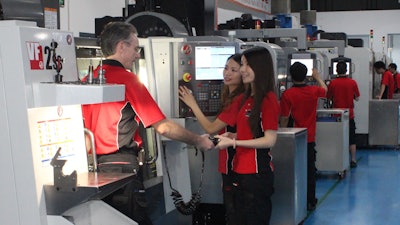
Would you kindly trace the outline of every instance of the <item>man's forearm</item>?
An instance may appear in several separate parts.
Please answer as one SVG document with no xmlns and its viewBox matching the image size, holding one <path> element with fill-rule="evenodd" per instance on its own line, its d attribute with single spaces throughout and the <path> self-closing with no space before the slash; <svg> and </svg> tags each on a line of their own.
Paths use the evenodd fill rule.
<svg viewBox="0 0 400 225">
<path fill-rule="evenodd" d="M 197 145 L 200 141 L 200 136 L 186 129 L 177 123 L 171 120 L 166 119 L 154 125 L 155 130 L 160 134 L 170 139 L 183 142 L 192 145 Z"/>
</svg>

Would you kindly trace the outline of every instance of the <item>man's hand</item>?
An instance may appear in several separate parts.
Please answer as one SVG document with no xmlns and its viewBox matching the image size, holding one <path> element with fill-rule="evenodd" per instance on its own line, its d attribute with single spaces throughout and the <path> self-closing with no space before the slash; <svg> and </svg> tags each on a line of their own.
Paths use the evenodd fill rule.
<svg viewBox="0 0 400 225">
<path fill-rule="evenodd" d="M 196 145 L 199 150 L 206 151 L 216 149 L 216 147 L 212 141 L 211 139 L 210 141 L 210 136 L 208 134 L 204 134 L 202 135 L 201 135 L 199 140 L 200 140 L 197 145 Z"/>
</svg>

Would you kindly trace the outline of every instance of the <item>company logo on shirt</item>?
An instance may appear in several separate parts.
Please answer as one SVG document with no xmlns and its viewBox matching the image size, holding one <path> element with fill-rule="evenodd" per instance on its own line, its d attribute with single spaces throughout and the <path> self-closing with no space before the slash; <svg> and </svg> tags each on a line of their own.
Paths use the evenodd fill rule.
<svg viewBox="0 0 400 225">
<path fill-rule="evenodd" d="M 251 109 L 246 109 L 245 111 L 245 115 L 246 117 L 250 117 L 251 113 Z"/>
</svg>

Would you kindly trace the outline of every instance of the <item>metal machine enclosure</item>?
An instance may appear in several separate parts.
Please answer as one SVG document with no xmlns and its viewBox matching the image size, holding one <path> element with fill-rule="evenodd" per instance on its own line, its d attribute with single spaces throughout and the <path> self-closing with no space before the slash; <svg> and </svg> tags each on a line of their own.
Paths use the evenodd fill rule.
<svg viewBox="0 0 400 225">
<path fill-rule="evenodd" d="M 272 196 L 272 203 L 273 207 L 270 225 L 296 225 L 301 223 L 307 216 L 307 134 L 307 130 L 304 128 L 280 128 L 277 133 L 277 141 L 275 145 L 271 150 L 271 153 L 273 157 L 273 163 L 275 168 L 274 175 L 275 176 L 274 185 L 275 192 Z"/>
<path fill-rule="evenodd" d="M 324 172 L 324 171 L 341 173 L 345 171 L 349 168 L 349 109 L 318 109 L 317 112 L 316 137 L 316 167 L 318 171 Z"/>
<path fill-rule="evenodd" d="M 179 86 L 186 86 L 192 91 L 201 110 L 206 116 L 214 116 L 219 112 L 221 97 L 220 95 L 223 87 L 223 72 L 227 58 L 232 55 L 238 52 L 238 44 L 234 42 L 220 41 L 213 41 L 211 38 L 207 41 L 192 41 L 180 43 L 176 43 L 175 50 L 175 57 L 177 64 L 174 65 L 176 69 L 174 86 L 177 91 Z M 193 117 L 193 114 L 189 108 L 181 101 L 176 97 L 174 97 L 175 105 L 175 117 Z"/>
<path fill-rule="evenodd" d="M 174 65 L 173 54 L 172 50 L 175 42 L 183 42 L 185 38 L 157 37 L 151 37 L 147 38 L 139 38 L 139 44 L 143 49 L 143 57 L 135 62 L 134 71 L 147 88 L 162 110 L 165 115 L 181 125 L 185 127 L 185 120 L 173 116 L 173 99 L 175 95 L 173 87 L 174 75 L 173 70 L 171 65 Z M 188 153 L 192 147 L 180 142 L 175 142 L 156 134 L 155 140 L 157 157 L 156 164 L 157 177 L 150 180 L 146 187 L 154 186 L 162 182 L 162 190 L 164 194 L 161 198 L 153 200 L 162 203 L 161 209 L 164 213 L 168 214 L 172 211 L 176 212 L 172 198 L 169 196 L 171 192 L 168 179 L 165 173 L 166 169 L 163 162 L 164 154 L 163 148 L 165 148 L 165 152 L 169 167 L 169 172 L 171 175 L 171 183 L 182 195 L 187 202 L 191 195 L 191 190 L 189 168 Z M 165 219 L 165 215 L 161 215 Z"/>
<path fill-rule="evenodd" d="M 202 37 L 188 37 L 186 42 L 174 44 L 174 59 L 178 62 L 174 64 L 174 101 L 175 116 L 184 117 L 186 128 L 196 133 L 205 133 L 195 117 L 186 110 L 188 109 L 178 97 L 178 85 L 184 85 L 190 87 L 199 105 L 206 116 L 213 120 L 217 114 L 220 106 L 221 93 L 223 86 L 223 71 L 227 58 L 231 55 L 239 51 L 239 45 L 240 41 L 235 40 L 231 41 L 226 38 L 211 36 L 206 36 Z M 218 151 L 210 151 L 205 153 L 205 171 L 202 192 L 202 203 L 221 204 L 223 200 L 221 193 L 221 175 L 218 171 Z M 188 151 L 190 170 L 190 178 L 192 188 L 192 192 L 196 191 L 199 184 L 201 172 L 201 162 L 198 154 L 194 151 Z M 218 71 L 214 65 L 209 68 L 213 68 L 209 78 L 205 79 L 201 79 L 199 72 L 196 68 L 196 63 L 200 63 L 205 64 L 212 56 L 204 55 L 203 50 L 219 51 L 220 53 L 214 55 L 214 60 L 220 61 L 211 63 L 216 64 L 221 67 Z M 186 78 L 190 74 L 191 79 Z"/>
<path fill-rule="evenodd" d="M 270 53 L 272 57 L 273 61 L 274 73 L 276 89 L 276 93 L 278 97 L 279 98 L 284 90 L 286 89 L 285 87 L 287 76 L 287 58 L 284 49 L 277 45 L 272 43 L 268 43 L 260 41 L 249 41 L 247 42 L 239 42 L 239 51 L 242 52 L 246 50 L 247 49 L 257 46 L 263 47 L 267 49 Z"/>
<path fill-rule="evenodd" d="M 51 199 L 45 194 L 44 185 L 54 186 L 55 182 L 52 177 L 53 169 L 48 163 L 49 155 L 43 154 L 48 151 L 48 147 L 42 144 L 39 140 L 51 142 L 50 147 L 59 145 L 64 146 L 68 145 L 72 147 L 71 154 L 63 157 L 77 174 L 85 174 L 88 170 L 86 151 L 84 143 L 82 117 L 79 104 L 87 104 L 111 101 L 121 101 L 124 97 L 124 85 L 95 85 L 88 87 L 70 82 L 77 81 L 77 71 L 74 44 L 72 33 L 35 27 L 35 22 L 15 21 L 0 21 L 0 91 L 0 102 L 2 106 L 0 109 L 2 133 L 0 137 L 0 147 L 2 151 L 0 177 L 4 182 L 1 187 L 0 198 L 8 204 L 0 204 L 2 223 L 7 224 L 30 224 L 35 225 L 58 224 L 73 224 L 60 215 L 49 214 L 50 210 L 47 203 Z M 64 142 L 58 143 L 56 139 L 35 138 L 31 131 L 38 130 L 40 123 L 67 115 L 72 108 L 76 116 L 75 130 L 69 131 L 66 135 L 71 135 L 71 139 Z M 54 83 L 56 71 L 54 69 L 57 64 L 51 61 L 53 55 L 62 63 L 63 83 Z M 117 216 L 113 218 L 123 224 L 136 224 L 132 221 L 123 223 Z M 35 110 L 39 120 L 32 120 L 32 114 Z M 80 189 L 81 180 L 78 176 L 76 190 Z M 61 131 L 51 128 L 48 132 L 58 133 Z M 112 220 L 111 214 L 118 215 L 106 208 Z M 60 201 L 58 204 L 62 205 L 68 201 Z M 74 224 L 81 224 L 77 218 Z M 99 191 L 99 186 L 95 186 L 94 190 Z M 79 193 L 73 191 L 69 194 Z M 72 124 L 66 123 L 66 127 Z M 43 133 L 38 132 L 38 136 Z"/>
<path fill-rule="evenodd" d="M 369 101 L 372 95 L 372 80 L 373 76 L 372 69 L 372 61 L 373 55 L 371 50 L 367 48 L 352 47 L 350 46 L 345 47 L 342 41 L 328 40 L 323 40 L 319 41 L 314 41 L 310 43 L 310 51 L 319 52 L 327 56 L 327 62 L 329 66 L 329 70 L 322 70 L 327 73 L 322 75 L 326 79 L 334 79 L 335 77 L 331 72 L 336 68 L 332 68 L 331 60 L 340 57 L 345 57 L 351 59 L 351 78 L 357 82 L 360 93 L 359 101 L 355 102 L 354 110 L 356 125 L 356 135 L 368 135 L 369 131 L 368 129 L 369 117 Z"/>
<path fill-rule="evenodd" d="M 286 89 L 287 89 L 293 86 L 293 82 L 290 73 L 290 66 L 295 62 L 300 62 L 307 66 L 307 73 L 305 82 L 309 85 L 318 85 L 314 78 L 312 77 L 313 67 L 317 69 L 320 77 L 324 82 L 329 78 L 327 73 L 328 69 L 327 60 L 327 56 L 323 53 L 316 51 L 296 51 L 288 54 L 288 67 L 287 65 L 288 75 L 286 81 Z M 318 101 L 317 108 L 324 108 L 325 103 L 325 99 L 319 97 Z"/>
<path fill-rule="evenodd" d="M 57 29 L 60 27 L 60 23 L 59 18 L 60 18 L 59 5 L 59 0 L 32 0 L 28 1 L 22 0 L 0 0 L 0 8 L 2 9 L 0 12 L 0 18 L 6 20 L 17 20 L 32 21 L 36 22 L 39 27 L 43 27 L 51 29 Z"/>
<path fill-rule="evenodd" d="M 370 108 L 369 103 L 373 96 L 373 73 L 372 69 L 373 59 L 373 54 L 371 50 L 367 48 L 353 47 L 345 47 L 345 57 L 351 58 L 353 66 L 352 69 L 352 78 L 357 82 L 360 93 L 359 101 L 355 102 L 354 107 L 354 111 L 356 126 L 356 135 L 361 136 L 365 136 L 372 132 L 369 128 L 369 120 Z M 365 142 L 368 142 L 368 138 L 366 138 Z"/>
<path fill-rule="evenodd" d="M 296 62 L 300 62 L 301 63 L 307 67 L 307 72 L 306 76 L 308 77 L 312 76 L 312 70 L 313 68 L 317 68 L 316 54 L 314 53 L 302 51 L 300 51 L 295 53 L 289 54 L 288 67 L 288 68 Z"/>
<path fill-rule="evenodd" d="M 400 133 L 399 135 L 400 127 L 400 99 L 385 99 L 377 100 L 379 99 L 374 99 L 369 101 L 369 128 L 370 132 L 369 137 L 369 144 L 374 145 L 392 145 L 397 146 L 400 142 Z"/>
</svg>

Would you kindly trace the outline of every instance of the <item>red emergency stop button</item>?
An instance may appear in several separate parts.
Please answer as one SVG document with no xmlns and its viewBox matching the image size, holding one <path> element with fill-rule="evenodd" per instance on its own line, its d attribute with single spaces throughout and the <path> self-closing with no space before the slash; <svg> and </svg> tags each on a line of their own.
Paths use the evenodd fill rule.
<svg viewBox="0 0 400 225">
<path fill-rule="evenodd" d="M 181 51 L 184 55 L 188 55 L 191 54 L 192 50 L 192 47 L 190 45 L 186 44 L 181 47 Z"/>
<path fill-rule="evenodd" d="M 185 82 L 187 82 L 191 81 L 192 77 L 193 76 L 189 73 L 184 73 L 182 77 Z"/>
</svg>

